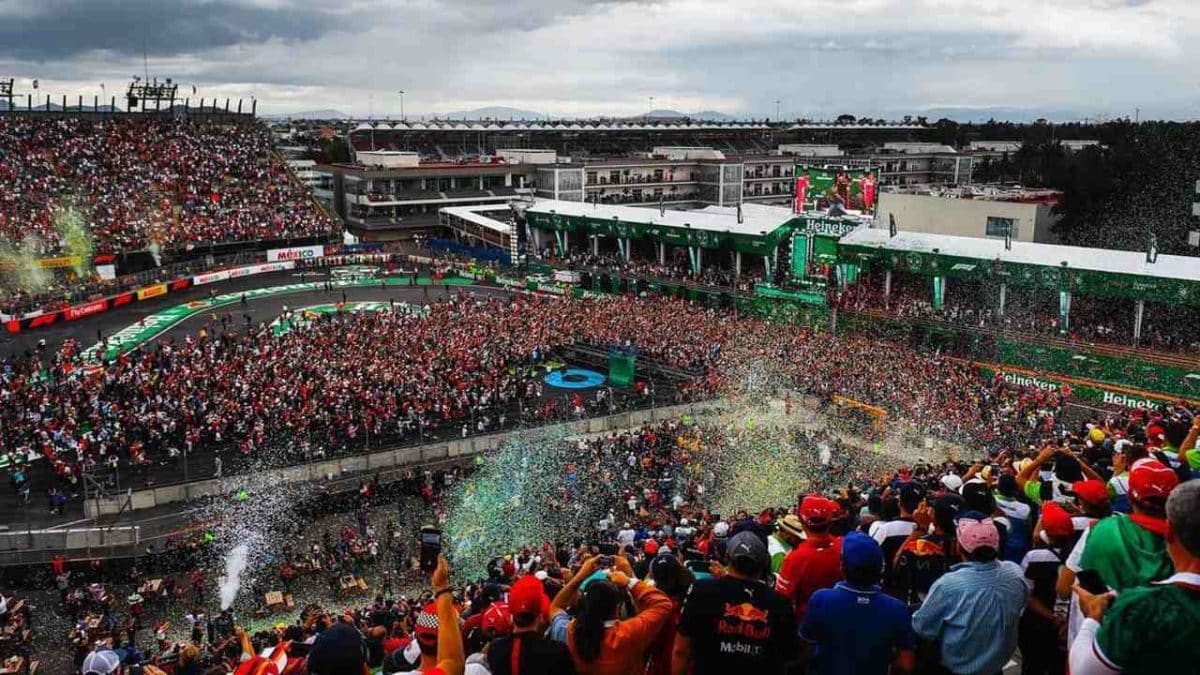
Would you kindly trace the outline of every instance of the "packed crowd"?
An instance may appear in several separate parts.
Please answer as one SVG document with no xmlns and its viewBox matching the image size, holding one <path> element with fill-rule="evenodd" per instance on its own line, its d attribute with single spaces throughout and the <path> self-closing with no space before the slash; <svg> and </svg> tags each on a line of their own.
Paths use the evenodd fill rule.
<svg viewBox="0 0 1200 675">
<path fill-rule="evenodd" d="M 997 312 L 997 297 L 978 285 L 970 284 L 961 289 L 954 289 L 955 280 L 951 280 L 951 288 L 941 309 L 934 309 L 930 287 L 895 282 L 890 297 L 885 298 L 881 281 L 867 277 L 837 295 L 836 304 L 841 309 L 855 311 L 874 310 L 905 318 L 934 319 L 974 328 L 992 328 L 1051 336 L 1062 336 L 1057 294 L 1026 295 L 1021 289 L 1008 289 L 1003 316 Z M 1070 323 L 1066 335 L 1069 339 L 1092 343 L 1133 344 L 1134 301 L 1108 298 L 1077 297 L 1072 302 Z M 1187 307 L 1146 306 L 1140 344 L 1167 351 L 1195 351 L 1200 349 L 1200 342 L 1186 329 L 1195 313 Z"/>
<path fill-rule="evenodd" d="M 57 219 L 70 206 L 83 214 L 97 252 L 114 252 L 143 249 L 154 244 L 168 249 L 193 243 L 276 238 L 328 233 L 332 224 L 272 152 L 270 134 L 263 126 L 156 119 L 123 119 L 103 120 L 6 117 L 0 121 L 0 239 L 32 255 L 53 255 L 64 251 L 64 233 Z"/>
<path fill-rule="evenodd" d="M 483 579 L 452 579 L 443 560 L 426 587 L 406 595 L 386 572 L 373 602 L 336 613 L 313 603 L 294 610 L 299 617 L 253 633 L 241 629 L 231 612 L 187 612 L 191 636 L 172 641 L 155 625 L 155 645 L 138 649 L 131 638 L 76 653 L 83 672 L 211 673 L 566 673 L 997 673 L 1018 667 L 1022 673 L 1172 672 L 1198 662 L 1200 603 L 1200 452 L 1195 448 L 1200 422 L 1192 410 L 1172 408 L 1150 413 L 1137 411 L 1031 432 L 1032 446 L 983 452 L 974 462 L 926 462 L 880 472 L 854 458 L 859 450 L 812 437 L 794 438 L 801 456 L 815 465 L 847 468 L 822 473 L 790 504 L 721 514 L 710 507 L 721 480 L 705 454 L 719 428 L 677 420 L 578 444 L 558 486 L 562 498 L 596 505 L 594 527 L 571 538 L 496 551 Z M 378 536 L 360 508 L 374 498 L 374 486 L 365 482 L 359 489 L 357 523 L 305 550 L 284 550 L 265 587 L 288 584 L 298 566 L 353 566 L 355 543 Z M 425 501 L 425 516 L 437 520 L 445 490 L 461 476 L 414 476 L 400 489 Z M 383 537 L 395 560 L 396 579 L 417 577 L 420 543 L 388 525 Z"/>
<path fill-rule="evenodd" d="M 321 458 L 330 452 L 385 440 L 426 438 L 435 433 L 481 432 L 504 427 L 506 423 L 570 417 L 613 402 L 547 396 L 534 366 L 550 359 L 555 350 L 574 343 L 635 348 L 640 357 L 695 373 L 675 386 L 675 401 L 705 398 L 727 384 L 752 376 L 739 370 L 744 363 L 758 363 L 782 384 L 829 401 L 835 394 L 877 405 L 902 423 L 950 439 L 1001 444 L 1028 427 L 1032 416 L 1062 404 L 1057 394 L 1023 392 L 985 381 L 967 365 L 862 336 L 815 333 L 665 298 L 598 298 L 564 301 L 534 297 L 480 300 L 462 293 L 451 301 L 433 303 L 428 311 L 331 314 L 278 335 L 227 314 L 192 338 L 161 341 L 98 366 L 87 362 L 81 345 L 69 342 L 55 354 L 36 350 L 7 359 L 0 374 L 0 442 L 11 472 L 41 456 L 53 467 L 57 483 L 33 486 L 24 480 L 19 489 L 42 492 L 53 487 L 77 495 L 82 471 L 103 475 L 131 466 L 136 472 L 183 461 L 203 448 L 231 460 L 276 464 Z M 632 396 L 654 396 L 653 385 L 640 381 Z"/>
<path fill-rule="evenodd" d="M 656 260 L 646 259 L 635 255 L 629 260 L 625 260 L 617 254 L 574 253 L 564 259 L 556 258 L 550 248 L 541 253 L 540 259 L 565 265 L 572 269 L 587 270 L 601 270 L 655 279 L 693 283 L 709 286 L 731 288 L 744 292 L 752 291 L 755 283 L 762 280 L 761 275 L 748 274 L 746 269 L 741 276 L 720 265 L 705 264 L 698 274 L 693 272 L 686 258 L 677 255 L 661 264 Z"/>
</svg>

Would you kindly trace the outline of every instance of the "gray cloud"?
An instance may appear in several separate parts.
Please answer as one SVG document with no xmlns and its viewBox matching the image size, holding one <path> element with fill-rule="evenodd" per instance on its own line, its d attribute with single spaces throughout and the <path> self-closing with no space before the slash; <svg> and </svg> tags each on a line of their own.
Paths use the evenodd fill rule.
<svg viewBox="0 0 1200 675">
<path fill-rule="evenodd" d="M 1190 65 L 1200 58 L 1200 6 L 1188 0 L 1072 0 L 1047 6 L 1043 0 L 955 0 L 648 0 L 91 0 L 0 0 L 0 74 L 23 78 L 22 88 L 40 77 L 42 90 L 71 95 L 107 82 L 110 92 L 134 72 L 141 72 L 144 39 L 151 74 L 198 86 L 200 96 L 256 97 L 267 113 L 329 107 L 378 116 L 398 114 L 397 90 L 404 89 L 408 115 L 501 105 L 565 114 L 639 114 L 650 104 L 689 111 L 710 108 L 743 115 L 773 114 L 779 99 L 782 113 L 809 116 L 841 112 L 872 115 L 931 106 L 1001 106 L 1074 109 L 1085 115 L 1149 107 L 1165 99 L 1160 92 L 1191 92 Z"/>
<path fill-rule="evenodd" d="M 315 6 L 277 5 L 258 5 L 232 0 L 44 0 L 13 5 L 0 9 L 0 56 L 36 61 L 60 59 L 94 51 L 123 55 L 147 54 L 157 56 L 188 53 L 241 44 L 252 44 L 274 39 L 289 41 L 311 40 L 334 31 L 354 27 L 350 18 Z"/>
</svg>

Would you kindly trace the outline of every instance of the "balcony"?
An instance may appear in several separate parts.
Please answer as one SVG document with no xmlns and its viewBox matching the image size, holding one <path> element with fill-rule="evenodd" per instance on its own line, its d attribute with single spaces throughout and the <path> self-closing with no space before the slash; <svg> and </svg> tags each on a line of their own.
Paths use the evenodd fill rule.
<svg viewBox="0 0 1200 675">
<path fill-rule="evenodd" d="M 586 181 L 585 186 L 589 188 L 593 187 L 614 186 L 655 185 L 671 184 L 678 185 L 695 183 L 697 178 L 696 174 L 682 174 L 676 178 L 673 174 L 666 174 L 658 178 L 651 174 L 635 174 L 627 176 L 622 176 L 615 180 L 605 176 L 599 176 L 594 180 Z"/>
</svg>

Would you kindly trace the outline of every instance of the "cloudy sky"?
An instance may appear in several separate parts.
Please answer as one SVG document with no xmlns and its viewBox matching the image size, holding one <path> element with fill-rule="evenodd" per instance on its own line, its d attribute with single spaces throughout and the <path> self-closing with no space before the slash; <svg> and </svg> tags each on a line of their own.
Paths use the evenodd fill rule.
<svg viewBox="0 0 1200 675">
<path fill-rule="evenodd" d="M 103 82 L 109 95 L 120 92 L 134 73 L 171 77 L 207 97 L 255 97 L 266 114 L 334 107 L 353 114 L 397 117 L 402 88 L 408 115 L 448 112 L 486 106 L 513 106 L 552 115 L 636 115 L 653 107 L 774 116 L 777 101 L 784 116 L 820 117 L 841 112 L 875 116 L 949 106 L 1000 106 L 1071 112 L 1079 116 L 1130 115 L 1139 106 L 1143 117 L 1199 118 L 1200 0 L 443 0 L 0 0 L 0 78 L 15 77 L 18 92 L 26 92 L 37 77 L 41 93 L 98 95 Z"/>
</svg>

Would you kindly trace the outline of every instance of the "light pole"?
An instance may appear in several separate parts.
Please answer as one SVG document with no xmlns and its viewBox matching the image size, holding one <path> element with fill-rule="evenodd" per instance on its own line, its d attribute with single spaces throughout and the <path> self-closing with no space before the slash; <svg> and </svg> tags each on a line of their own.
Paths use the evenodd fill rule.
<svg viewBox="0 0 1200 675">
<path fill-rule="evenodd" d="M 399 90 L 398 92 L 400 100 L 400 110 L 402 121 L 406 121 L 404 110 L 404 94 L 405 94 L 404 90 Z"/>
<path fill-rule="evenodd" d="M 780 105 L 781 101 L 777 98 L 775 101 L 775 113 L 776 111 L 775 121 L 778 122 L 780 118 Z"/>
</svg>

